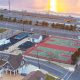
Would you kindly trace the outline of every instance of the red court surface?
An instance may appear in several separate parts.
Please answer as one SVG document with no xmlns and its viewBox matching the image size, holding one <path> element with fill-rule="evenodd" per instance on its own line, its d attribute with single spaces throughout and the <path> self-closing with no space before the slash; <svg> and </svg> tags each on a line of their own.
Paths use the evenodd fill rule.
<svg viewBox="0 0 80 80">
<path fill-rule="evenodd" d="M 74 54 L 75 50 L 76 52 L 79 47 L 80 49 L 80 40 L 75 40 L 67 38 L 55 36 L 52 36 L 47 38 L 41 42 L 36 45 L 38 46 L 34 46 L 28 49 L 25 53 L 25 55 L 35 57 L 37 57 L 37 54 L 39 58 L 44 59 L 48 59 L 46 60 L 61 62 L 71 64 L 71 55 Z"/>
</svg>

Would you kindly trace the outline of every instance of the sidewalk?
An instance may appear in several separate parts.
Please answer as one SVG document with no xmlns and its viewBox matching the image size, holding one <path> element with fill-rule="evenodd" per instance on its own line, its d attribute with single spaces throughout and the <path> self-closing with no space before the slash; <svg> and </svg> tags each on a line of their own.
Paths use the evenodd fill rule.
<svg viewBox="0 0 80 80">
<path fill-rule="evenodd" d="M 0 79 L 1 80 L 21 80 L 25 77 L 18 74 L 14 76 L 12 73 L 12 75 L 8 74 L 3 74 L 2 78 L 1 76 Z"/>
<path fill-rule="evenodd" d="M 72 65 L 63 63 L 60 63 L 58 62 L 53 61 L 51 62 L 62 67 L 69 70 L 69 68 L 73 68 L 74 70 L 75 66 L 76 65 Z"/>
</svg>

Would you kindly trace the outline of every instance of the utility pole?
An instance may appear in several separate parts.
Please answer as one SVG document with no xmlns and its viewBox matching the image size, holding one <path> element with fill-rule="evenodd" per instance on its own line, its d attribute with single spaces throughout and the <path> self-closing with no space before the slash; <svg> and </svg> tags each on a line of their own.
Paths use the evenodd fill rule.
<svg viewBox="0 0 80 80">
<path fill-rule="evenodd" d="M 39 70 L 40 68 L 40 63 L 39 58 L 38 51 L 37 49 L 37 54 L 38 64 Z M 34 46 L 37 47 L 37 44 Z"/>
<path fill-rule="evenodd" d="M 21 13 L 22 17 L 22 31 L 25 31 L 24 26 L 24 11 L 22 9 L 22 15 Z"/>
<path fill-rule="evenodd" d="M 10 0 L 8 0 L 9 11 L 10 13 L 11 3 L 10 5 Z"/>
<path fill-rule="evenodd" d="M 38 51 L 37 49 L 37 52 L 38 64 L 40 70 L 40 66 L 39 59 Z"/>
</svg>

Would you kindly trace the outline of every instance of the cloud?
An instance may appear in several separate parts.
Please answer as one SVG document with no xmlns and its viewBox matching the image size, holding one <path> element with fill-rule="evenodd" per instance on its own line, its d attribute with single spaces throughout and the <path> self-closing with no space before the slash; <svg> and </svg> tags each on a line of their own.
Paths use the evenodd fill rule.
<svg viewBox="0 0 80 80">
<path fill-rule="evenodd" d="M 40 9 L 44 10 L 46 8 L 48 0 L 10 0 L 11 2 L 11 8 L 14 9 L 19 9 L 23 10 L 21 9 L 27 10 L 29 8 L 34 9 L 38 9 L 42 10 Z M 58 5 L 59 5 L 59 8 L 62 8 L 63 12 L 74 13 L 80 13 L 80 0 L 56 0 Z M 0 6 L 8 6 L 8 0 L 0 0 Z M 63 9 L 64 9 L 64 10 L 63 11 Z"/>
</svg>

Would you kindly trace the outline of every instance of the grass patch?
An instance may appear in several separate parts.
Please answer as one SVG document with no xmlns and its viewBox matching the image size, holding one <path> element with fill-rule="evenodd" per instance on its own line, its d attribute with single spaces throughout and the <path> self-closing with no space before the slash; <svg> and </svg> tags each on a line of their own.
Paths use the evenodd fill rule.
<svg viewBox="0 0 80 80">
<path fill-rule="evenodd" d="M 45 80 L 56 80 L 56 78 L 47 74 L 45 76 Z"/>
<path fill-rule="evenodd" d="M 0 28 L 0 33 L 2 33 L 6 31 L 8 29 Z"/>
</svg>

